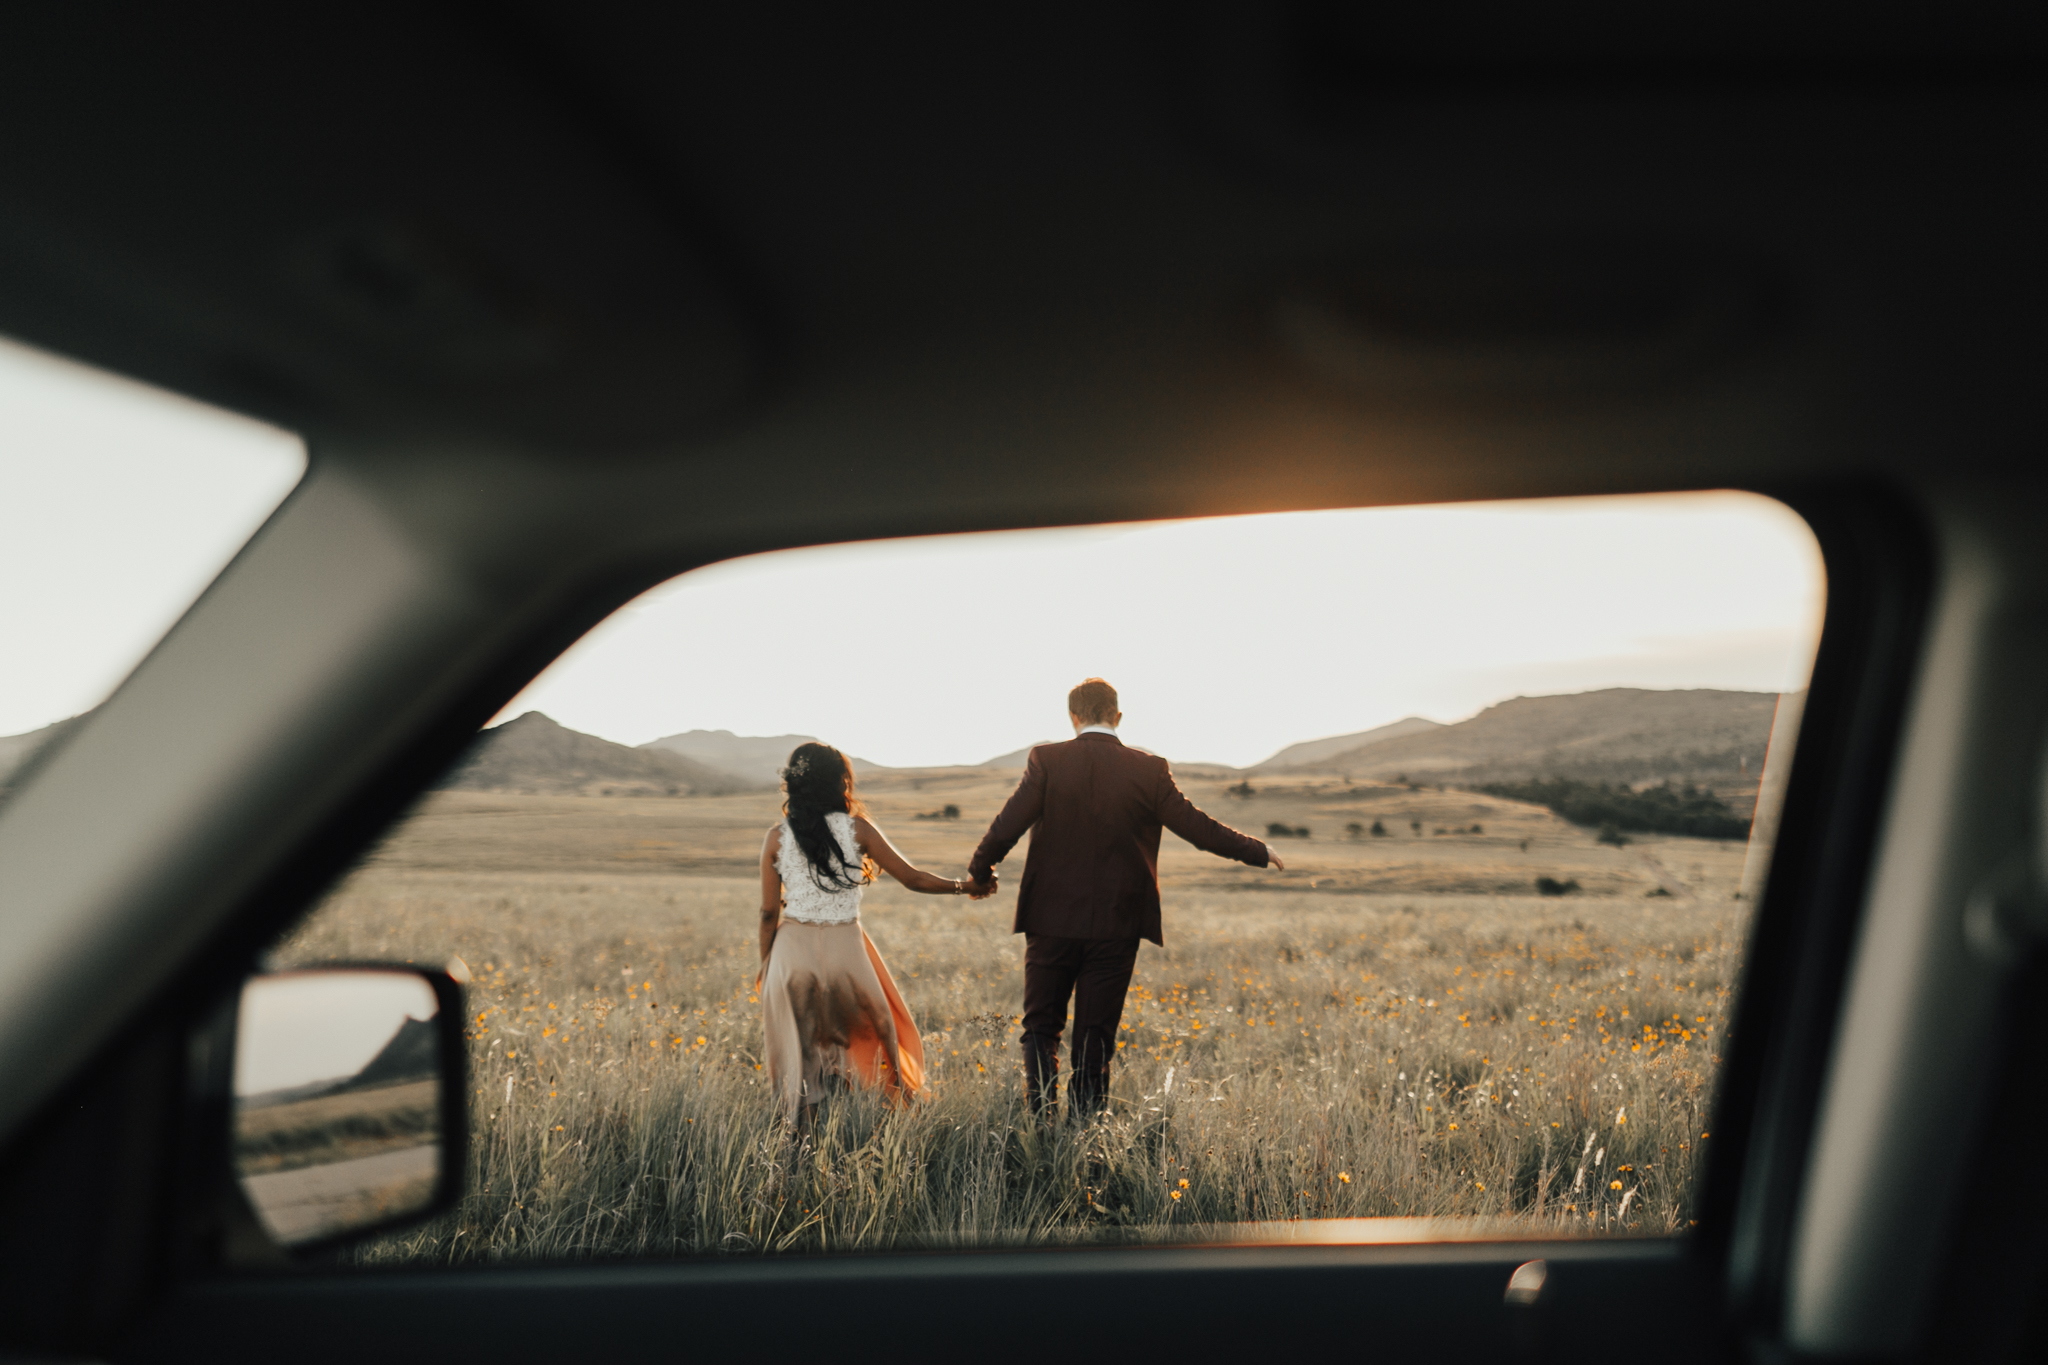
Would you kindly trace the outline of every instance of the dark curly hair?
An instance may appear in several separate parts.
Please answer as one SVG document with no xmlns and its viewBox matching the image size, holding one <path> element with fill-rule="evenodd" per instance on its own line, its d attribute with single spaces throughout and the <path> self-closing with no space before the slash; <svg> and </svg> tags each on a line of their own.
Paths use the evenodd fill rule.
<svg viewBox="0 0 2048 1365">
<path fill-rule="evenodd" d="M 783 809 L 816 884 L 827 891 L 854 889 L 873 878 L 873 867 L 864 856 L 857 863 L 848 859 L 826 823 L 826 815 L 837 812 L 864 819 L 867 811 L 854 793 L 855 778 L 850 760 L 835 748 L 817 741 L 797 746 L 782 773 L 786 797 Z"/>
</svg>

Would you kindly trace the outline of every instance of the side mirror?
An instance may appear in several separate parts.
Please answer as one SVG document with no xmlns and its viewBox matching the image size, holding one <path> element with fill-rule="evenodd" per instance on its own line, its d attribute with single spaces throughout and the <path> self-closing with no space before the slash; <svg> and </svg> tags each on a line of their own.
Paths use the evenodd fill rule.
<svg viewBox="0 0 2048 1365">
<path fill-rule="evenodd" d="M 232 1173 L 241 1196 L 272 1244 L 295 1249 L 328 1245 L 442 1211 L 455 1203 L 463 1175 L 467 1106 L 462 992 L 450 975 L 402 966 L 347 966 L 285 971 L 251 977 L 242 988 L 235 1024 L 228 1132 Z"/>
</svg>

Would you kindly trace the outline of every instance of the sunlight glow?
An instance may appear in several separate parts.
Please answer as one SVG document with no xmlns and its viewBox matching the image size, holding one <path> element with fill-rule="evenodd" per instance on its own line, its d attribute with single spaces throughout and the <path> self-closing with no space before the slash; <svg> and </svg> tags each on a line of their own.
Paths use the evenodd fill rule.
<svg viewBox="0 0 2048 1365">
<path fill-rule="evenodd" d="M 897 767 L 974 763 L 1065 732 L 1064 693 L 1084 675 L 1106 676 L 1122 693 L 1126 740 L 1177 760 L 1252 765 L 1290 743 L 1370 728 L 1415 714 L 1450 723 L 1506 698 L 1618 686 L 1779 691 L 1806 685 L 1825 596 L 1820 553 L 1808 528 L 1785 506 L 1757 495 L 1724 492 L 1282 514 L 848 544 L 749 557 L 691 572 L 638 598 L 583 639 L 506 708 L 500 720 L 537 708 L 568 727 L 635 744 L 693 728 L 816 735 L 871 761 Z"/>
</svg>

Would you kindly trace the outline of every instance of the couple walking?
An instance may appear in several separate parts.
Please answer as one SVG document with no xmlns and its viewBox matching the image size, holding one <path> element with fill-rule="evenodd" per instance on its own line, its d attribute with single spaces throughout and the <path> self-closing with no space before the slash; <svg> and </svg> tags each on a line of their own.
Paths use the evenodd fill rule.
<svg viewBox="0 0 2048 1365">
<path fill-rule="evenodd" d="M 1057 1106 L 1058 1047 L 1073 1002 L 1069 1112 L 1082 1118 L 1104 1107 L 1120 1018 L 1141 938 L 1162 944 L 1157 858 L 1162 828 L 1211 853 L 1258 867 L 1283 867 L 1265 843 L 1224 826 L 1195 807 L 1179 789 L 1165 760 L 1120 743 L 1117 693 L 1106 681 L 1092 677 L 1070 691 L 1067 705 L 1076 738 L 1031 749 L 1025 776 L 981 841 L 965 878 L 945 879 L 910 865 L 865 815 L 848 758 L 830 746 L 813 742 L 796 748 L 784 770 L 786 818 L 769 831 L 762 854 L 761 953 L 766 1073 L 785 1117 L 800 1120 L 833 1084 L 879 1085 L 894 1099 L 913 1094 L 924 1085 L 920 1036 L 883 959 L 858 923 L 862 890 L 880 870 L 915 892 L 985 898 L 997 892 L 995 868 L 1028 830 L 1034 832 L 1019 892 L 1014 930 L 1026 935 L 1022 1047 L 1026 1092 L 1035 1113 Z"/>
</svg>

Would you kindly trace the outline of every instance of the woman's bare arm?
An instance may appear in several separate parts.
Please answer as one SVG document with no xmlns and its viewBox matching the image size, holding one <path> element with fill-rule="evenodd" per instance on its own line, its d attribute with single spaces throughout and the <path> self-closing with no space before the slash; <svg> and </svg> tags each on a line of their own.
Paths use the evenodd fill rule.
<svg viewBox="0 0 2048 1365">
<path fill-rule="evenodd" d="M 781 825 L 770 828 L 764 843 L 760 862 L 762 891 L 760 914 L 760 953 L 764 965 L 771 950 L 779 923 L 782 893 L 781 881 L 776 866 L 780 845 Z"/>
<path fill-rule="evenodd" d="M 942 878 L 913 866 L 896 850 L 879 829 L 863 817 L 854 821 L 856 838 L 863 852 L 885 871 L 911 891 L 923 893 L 956 895 L 971 893 L 973 884 L 963 879 Z"/>
</svg>

